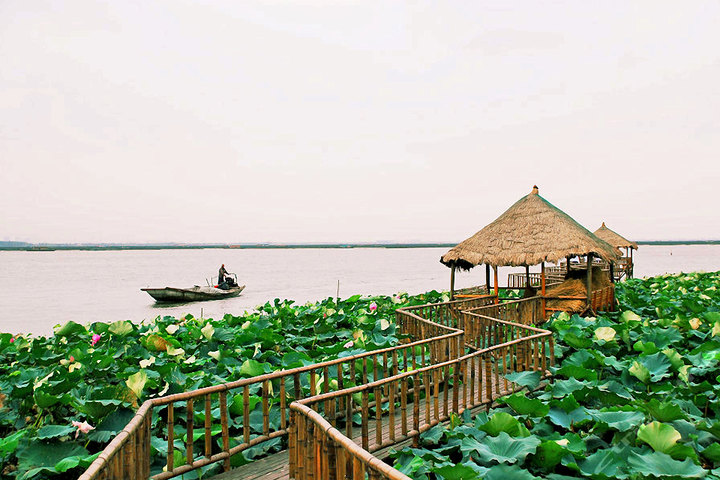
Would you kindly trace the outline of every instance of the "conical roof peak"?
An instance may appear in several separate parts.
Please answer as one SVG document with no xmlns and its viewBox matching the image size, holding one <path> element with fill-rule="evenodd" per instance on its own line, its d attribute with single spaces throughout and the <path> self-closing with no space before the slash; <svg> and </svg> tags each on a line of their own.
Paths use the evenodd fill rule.
<svg viewBox="0 0 720 480">
<path fill-rule="evenodd" d="M 605 222 L 603 222 L 600 228 L 595 231 L 594 234 L 611 245 L 615 247 L 621 248 L 630 247 L 628 248 L 638 249 L 638 246 L 636 242 L 633 242 L 620 235 L 606 226 Z"/>
</svg>

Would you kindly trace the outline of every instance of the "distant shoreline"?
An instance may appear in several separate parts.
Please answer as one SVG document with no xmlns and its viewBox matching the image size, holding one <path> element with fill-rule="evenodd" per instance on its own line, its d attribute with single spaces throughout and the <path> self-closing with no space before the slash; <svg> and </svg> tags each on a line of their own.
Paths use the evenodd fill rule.
<svg viewBox="0 0 720 480">
<path fill-rule="evenodd" d="M 456 243 L 294 243 L 281 244 L 277 243 L 222 244 L 177 244 L 173 243 L 161 244 L 53 244 L 46 243 L 35 244 L 16 242 L 0 242 L 0 251 L 103 251 L 126 250 L 217 249 L 324 249 L 347 248 L 417 248 L 454 247 Z M 639 245 L 673 246 L 678 245 L 720 245 L 720 240 L 660 240 L 658 241 L 637 241 Z"/>
</svg>

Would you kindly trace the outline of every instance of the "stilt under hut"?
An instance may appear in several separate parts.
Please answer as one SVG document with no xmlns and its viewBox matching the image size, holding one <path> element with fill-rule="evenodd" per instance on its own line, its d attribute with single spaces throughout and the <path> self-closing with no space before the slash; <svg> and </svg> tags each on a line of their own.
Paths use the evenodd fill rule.
<svg viewBox="0 0 720 480">
<path fill-rule="evenodd" d="M 603 221 L 601 227 L 596 230 L 594 234 L 611 245 L 615 247 L 621 252 L 622 256 L 616 264 L 617 269 L 613 269 L 614 281 L 620 281 L 623 277 L 628 278 L 633 278 L 633 250 L 638 250 L 638 244 L 628 240 L 614 231 L 608 228 Z"/>
<path fill-rule="evenodd" d="M 609 292 L 594 291 L 593 268 L 587 268 L 585 273 L 586 279 L 581 291 L 571 295 L 554 295 L 546 290 L 546 262 L 555 263 L 578 256 L 585 256 L 589 259 L 588 265 L 592 265 L 592 257 L 598 257 L 608 262 L 616 262 L 621 257 L 616 249 L 590 232 L 565 213 L 540 196 L 536 185 L 531 192 L 519 200 L 494 221 L 472 236 L 451 249 L 439 260 L 451 269 L 451 296 L 455 296 L 454 281 L 455 269 L 468 270 L 483 263 L 487 270 L 492 269 L 494 281 L 492 291 L 496 296 L 499 292 L 497 268 L 501 266 L 526 266 L 527 285 L 531 285 L 529 267 L 539 264 L 541 268 L 540 289 L 539 296 L 542 300 L 543 318 L 552 310 L 565 310 L 545 304 L 549 300 L 570 300 L 581 303 L 586 311 L 604 307 L 614 303 L 614 289 L 608 280 Z"/>
</svg>

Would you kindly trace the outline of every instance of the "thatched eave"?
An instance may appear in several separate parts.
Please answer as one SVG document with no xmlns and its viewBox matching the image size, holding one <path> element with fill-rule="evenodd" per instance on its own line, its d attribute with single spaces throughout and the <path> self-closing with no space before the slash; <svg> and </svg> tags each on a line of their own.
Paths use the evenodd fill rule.
<svg viewBox="0 0 720 480">
<path fill-rule="evenodd" d="M 565 213 L 539 195 L 537 187 L 534 187 L 532 192 L 519 200 L 498 218 L 471 237 L 449 250 L 440 260 L 443 264 L 460 268 L 466 270 L 480 264 L 487 264 L 493 266 L 530 266 L 546 262 L 556 263 L 569 256 L 583 256 L 591 253 L 608 261 L 616 261 L 619 257 L 616 249 L 587 230 Z"/>
</svg>

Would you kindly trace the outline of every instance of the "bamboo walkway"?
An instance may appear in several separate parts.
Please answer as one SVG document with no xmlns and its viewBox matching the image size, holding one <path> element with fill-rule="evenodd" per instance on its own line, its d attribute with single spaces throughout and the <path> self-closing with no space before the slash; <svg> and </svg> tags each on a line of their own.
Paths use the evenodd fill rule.
<svg viewBox="0 0 720 480">
<path fill-rule="evenodd" d="M 289 457 L 287 449 L 277 453 L 223 473 L 210 477 L 210 480 L 286 480 L 290 479 L 289 470 Z M 503 381 L 498 387 L 493 380 L 492 390 L 494 394 L 489 399 L 486 393 L 482 393 L 482 403 L 470 409 L 473 414 L 485 408 L 496 399 L 513 392 L 509 384 L 507 390 Z M 392 449 L 399 450 L 411 444 L 412 438 L 375 452 L 374 455 L 379 458 L 384 459 Z M 389 440 L 389 416 L 385 413 L 382 420 L 383 426 L 383 442 Z M 426 403 L 423 398 L 419 403 L 420 416 L 424 417 L 426 413 Z M 374 438 L 376 430 L 376 422 L 369 422 L 369 437 Z M 353 440 L 356 444 L 361 445 L 361 430 L 357 428 Z M 475 373 L 479 378 L 481 373 L 479 364 Z M 449 394 L 452 398 L 454 386 L 449 390 Z M 408 408 L 412 411 L 413 404 L 409 403 Z M 439 423 L 444 424 L 447 420 Z"/>
<path fill-rule="evenodd" d="M 545 378 L 554 362 L 553 332 L 531 326 L 545 318 L 544 298 L 536 297 L 499 302 L 495 293 L 437 303 L 397 308 L 396 324 L 407 340 L 396 346 L 198 389 L 151 399 L 143 403 L 127 426 L 112 440 L 78 480 L 169 480 L 214 463 L 222 463 L 224 472 L 210 478 L 217 480 L 286 480 L 330 480 L 341 479 L 362 480 L 411 480 L 382 461 L 390 451 L 417 442 L 421 433 L 468 409 L 472 413 L 488 406 L 499 397 L 522 388 L 506 379 L 508 373 L 532 371 Z M 231 470 L 231 457 L 271 439 L 285 437 L 289 449 Z M 151 476 L 153 412 L 166 427 L 167 454 L 166 469 Z M 262 406 L 262 429 L 251 436 L 251 409 L 258 404 Z M 359 427 L 345 421 L 350 418 L 361 418 Z M 271 420 L 271 410 L 276 415 L 280 411 L 279 425 Z M 177 451 L 183 452 L 184 462 L 178 462 Z M 194 434 L 203 429 L 202 442 Z M 349 379 L 350 386 L 343 386 L 343 379 Z M 337 378 L 336 386 L 326 380 Z M 251 394 L 257 403 L 251 405 Z"/>
</svg>

